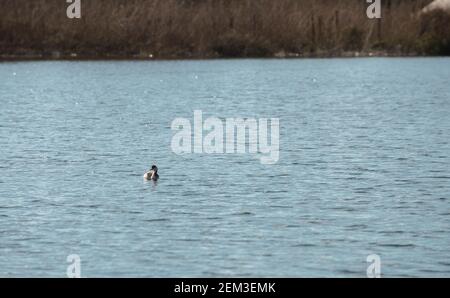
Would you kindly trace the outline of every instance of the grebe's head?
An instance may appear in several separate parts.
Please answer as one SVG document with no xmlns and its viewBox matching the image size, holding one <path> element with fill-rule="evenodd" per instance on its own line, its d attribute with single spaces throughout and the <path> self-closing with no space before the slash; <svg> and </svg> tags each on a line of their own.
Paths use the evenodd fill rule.
<svg viewBox="0 0 450 298">
<path fill-rule="evenodd" d="M 156 173 L 158 170 L 157 166 L 156 165 L 152 165 L 151 170 L 152 170 Z"/>
</svg>

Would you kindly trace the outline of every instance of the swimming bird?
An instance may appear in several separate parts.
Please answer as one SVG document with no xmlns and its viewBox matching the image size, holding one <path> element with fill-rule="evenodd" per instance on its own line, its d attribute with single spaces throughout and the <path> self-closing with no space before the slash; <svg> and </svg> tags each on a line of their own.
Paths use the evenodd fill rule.
<svg viewBox="0 0 450 298">
<path fill-rule="evenodd" d="M 147 180 L 157 181 L 159 179 L 158 170 L 157 166 L 156 165 L 152 165 L 151 170 L 150 170 L 144 174 L 144 179 Z"/>
</svg>

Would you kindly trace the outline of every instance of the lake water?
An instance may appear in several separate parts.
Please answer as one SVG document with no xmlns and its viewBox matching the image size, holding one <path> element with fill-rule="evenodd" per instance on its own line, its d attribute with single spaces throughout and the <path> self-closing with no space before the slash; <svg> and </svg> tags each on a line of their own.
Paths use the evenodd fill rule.
<svg viewBox="0 0 450 298">
<path fill-rule="evenodd" d="M 81 275 L 87 277 L 271 277 L 366 277 L 367 255 L 378 254 L 381 258 L 381 273 L 389 277 L 421 276 L 432 277 L 450 277 L 450 58 L 372 58 L 368 59 L 248 60 L 104 62 L 16 62 L 0 64 L 0 276 L 66 277 L 67 255 L 76 254 L 81 257 Z M 280 121 L 280 159 L 276 165 L 264 165 L 251 154 L 210 154 L 175 155 L 171 149 L 171 122 L 178 117 L 193 119 L 193 110 L 202 110 L 205 117 L 278 117 Z M 157 185 L 143 181 L 142 175 L 154 163 L 158 165 L 161 178 Z"/>
</svg>

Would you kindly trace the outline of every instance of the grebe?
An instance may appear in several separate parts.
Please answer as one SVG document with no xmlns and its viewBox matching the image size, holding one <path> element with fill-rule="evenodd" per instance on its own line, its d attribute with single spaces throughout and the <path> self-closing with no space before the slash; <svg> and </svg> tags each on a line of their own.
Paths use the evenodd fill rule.
<svg viewBox="0 0 450 298">
<path fill-rule="evenodd" d="M 157 166 L 156 165 L 152 165 L 151 170 L 145 173 L 144 175 L 144 179 L 147 180 L 157 181 L 159 179 L 158 170 Z"/>
</svg>

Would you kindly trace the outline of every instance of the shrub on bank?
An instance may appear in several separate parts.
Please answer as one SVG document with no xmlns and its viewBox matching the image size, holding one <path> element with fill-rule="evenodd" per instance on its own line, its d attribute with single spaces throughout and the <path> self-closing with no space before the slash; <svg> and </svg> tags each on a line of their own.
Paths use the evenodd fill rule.
<svg viewBox="0 0 450 298">
<path fill-rule="evenodd" d="M 449 55 L 450 14 L 440 11 L 421 13 L 421 9 L 431 0 L 410 0 L 382 1 L 382 20 L 369 20 L 365 13 L 367 2 L 359 0 L 333 1 L 329 0 L 118 0 L 91 0 L 82 2 L 82 18 L 78 20 L 66 18 L 66 1 L 54 0 L 3 0 L 0 12 L 0 57 L 37 55 L 57 57 L 92 57 L 188 58 L 217 57 L 257 57 L 340 56 L 349 52 L 401 54 Z"/>
</svg>

